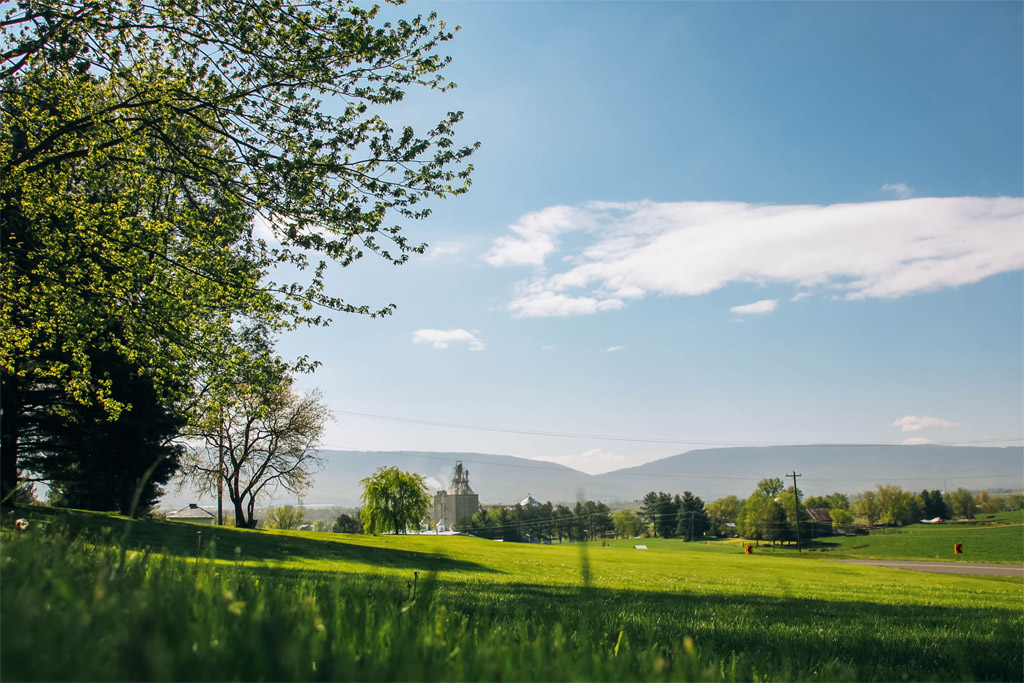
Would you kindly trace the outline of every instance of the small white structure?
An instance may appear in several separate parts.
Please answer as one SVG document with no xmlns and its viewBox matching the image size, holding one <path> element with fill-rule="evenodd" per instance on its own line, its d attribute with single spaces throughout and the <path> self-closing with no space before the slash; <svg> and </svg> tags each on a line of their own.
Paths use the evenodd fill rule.
<svg viewBox="0 0 1024 683">
<path fill-rule="evenodd" d="M 172 513 L 168 514 L 167 519 L 175 521 L 184 521 L 194 523 L 209 525 L 216 525 L 216 514 L 193 503 L 188 506 Z"/>
<path fill-rule="evenodd" d="M 529 507 L 538 506 L 542 504 L 531 496 L 532 495 L 528 493 L 526 498 L 519 502 L 518 505 L 525 507 Z"/>
</svg>

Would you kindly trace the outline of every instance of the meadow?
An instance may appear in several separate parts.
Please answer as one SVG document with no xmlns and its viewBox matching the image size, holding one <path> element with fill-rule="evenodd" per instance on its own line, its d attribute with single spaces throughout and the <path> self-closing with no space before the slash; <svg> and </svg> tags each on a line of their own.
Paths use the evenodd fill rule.
<svg viewBox="0 0 1024 683">
<path fill-rule="evenodd" d="M 543 546 L 501 543 L 468 537 L 368 536 L 212 528 L 157 521 L 134 522 L 101 514 L 24 507 L 17 514 L 32 520 L 28 531 L 14 534 L 5 518 L 0 566 L 1 679 L 11 680 L 1020 680 L 1024 666 L 1024 583 L 1015 578 L 939 575 L 829 562 L 830 557 L 872 549 L 876 536 L 841 539 L 831 552 L 756 551 L 748 557 L 737 542 L 697 543 L 647 538 L 643 551 L 630 541 Z M 1024 541 L 1020 524 L 956 528 L 973 561 L 997 561 L 1003 542 Z M 877 539 L 902 539 L 912 554 L 926 552 L 916 526 Z M 983 533 L 1006 536 L 983 553 Z M 939 531 L 920 530 L 941 547 L 950 545 Z"/>
</svg>

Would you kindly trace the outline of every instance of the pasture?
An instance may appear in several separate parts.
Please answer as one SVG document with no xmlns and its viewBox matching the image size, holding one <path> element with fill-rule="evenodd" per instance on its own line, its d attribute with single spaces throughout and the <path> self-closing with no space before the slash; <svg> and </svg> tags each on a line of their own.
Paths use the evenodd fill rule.
<svg viewBox="0 0 1024 683">
<path fill-rule="evenodd" d="M 759 552 L 746 557 L 736 543 L 690 543 L 649 538 L 643 551 L 626 542 L 530 546 L 462 537 L 381 537 L 211 528 L 157 521 L 133 522 L 103 515 L 34 508 L 18 512 L 33 521 L 29 531 L 14 535 L 5 519 L 0 606 L 3 680 L 889 680 L 1017 680 L 1023 668 L 1024 586 L 1019 579 L 938 575 L 828 562 L 829 553 Z M 962 528 L 968 551 L 992 527 Z M 1020 526 L 1004 526 L 1018 543 L 1024 540 Z"/>
</svg>

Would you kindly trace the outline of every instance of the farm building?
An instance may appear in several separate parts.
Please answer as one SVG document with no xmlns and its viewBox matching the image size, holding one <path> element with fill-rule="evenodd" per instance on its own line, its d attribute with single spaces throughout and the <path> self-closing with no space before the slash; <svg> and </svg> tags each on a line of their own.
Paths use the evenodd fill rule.
<svg viewBox="0 0 1024 683">
<path fill-rule="evenodd" d="M 184 508 L 168 514 L 167 519 L 175 521 L 183 521 L 200 524 L 213 525 L 216 523 L 216 514 L 209 511 L 193 503 Z"/>
<path fill-rule="evenodd" d="M 437 492 L 434 498 L 434 513 L 433 517 L 437 531 L 445 531 L 453 529 L 456 523 L 475 514 L 480 508 L 478 496 L 469 486 L 469 471 L 463 467 L 460 460 L 456 464 L 451 484 L 447 490 Z"/>
<path fill-rule="evenodd" d="M 807 508 L 807 512 L 810 517 L 810 523 L 813 525 L 812 529 L 815 536 L 821 536 L 832 535 L 833 531 L 833 522 L 828 509 L 822 508 Z"/>
</svg>

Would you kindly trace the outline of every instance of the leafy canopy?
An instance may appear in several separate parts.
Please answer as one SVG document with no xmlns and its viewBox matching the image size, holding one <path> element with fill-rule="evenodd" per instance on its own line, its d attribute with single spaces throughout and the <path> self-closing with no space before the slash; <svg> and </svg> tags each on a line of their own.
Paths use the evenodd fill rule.
<svg viewBox="0 0 1024 683">
<path fill-rule="evenodd" d="M 426 514 L 432 500 L 428 493 L 424 477 L 418 474 L 404 472 L 395 467 L 379 467 L 373 475 L 362 480 L 363 492 L 361 496 L 362 507 L 360 517 L 366 532 L 375 535 L 389 532 L 402 535 L 409 527 L 416 528 Z"/>
</svg>

